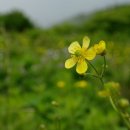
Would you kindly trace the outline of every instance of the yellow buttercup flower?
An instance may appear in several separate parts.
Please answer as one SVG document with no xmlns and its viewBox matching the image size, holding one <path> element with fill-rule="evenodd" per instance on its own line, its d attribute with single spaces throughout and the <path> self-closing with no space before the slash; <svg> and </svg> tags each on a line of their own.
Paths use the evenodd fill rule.
<svg viewBox="0 0 130 130">
<path fill-rule="evenodd" d="M 82 48 L 80 45 L 77 41 L 71 43 L 68 49 L 68 50 L 71 55 L 71 59 L 70 57 L 67 61 L 66 59 L 65 66 L 65 68 L 70 69 L 68 68 L 72 68 L 77 62 L 76 71 L 77 73 L 82 74 L 86 72 L 88 68 L 88 66 L 86 62 L 86 60 L 93 60 L 95 58 L 96 54 L 96 53 L 93 47 L 89 48 L 88 48 L 90 43 L 90 39 L 88 37 L 84 37 L 83 40 Z"/>
<path fill-rule="evenodd" d="M 125 108 L 127 108 L 130 104 L 128 99 L 124 98 L 120 99 L 118 103 L 120 107 L 124 109 Z"/>
<path fill-rule="evenodd" d="M 94 45 L 94 49 L 95 49 L 97 55 L 105 55 L 106 51 L 106 43 L 104 41 L 100 41 L 99 43 Z"/>
<path fill-rule="evenodd" d="M 61 80 L 57 82 L 57 87 L 62 88 L 66 87 L 65 86 L 65 82 Z"/>
<path fill-rule="evenodd" d="M 98 91 L 98 93 L 97 93 L 99 97 L 106 97 L 110 96 L 110 93 L 106 90 L 100 90 L 102 91 Z"/>
<path fill-rule="evenodd" d="M 75 84 L 76 87 L 81 88 L 86 88 L 88 84 L 85 80 L 79 80 L 81 81 L 77 81 Z"/>
</svg>

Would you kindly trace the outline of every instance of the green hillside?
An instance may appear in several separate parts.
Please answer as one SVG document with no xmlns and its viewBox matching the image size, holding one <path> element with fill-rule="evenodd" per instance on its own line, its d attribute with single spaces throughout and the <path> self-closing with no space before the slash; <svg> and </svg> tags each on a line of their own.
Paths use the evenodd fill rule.
<svg viewBox="0 0 130 130">
<path fill-rule="evenodd" d="M 80 15 L 64 23 L 59 26 L 59 25 L 54 28 L 55 30 L 60 31 L 63 33 L 82 33 L 87 32 L 92 33 L 99 32 L 103 31 L 105 33 L 109 34 L 109 35 L 117 33 L 124 33 L 122 32 L 130 33 L 129 26 L 130 28 L 130 5 L 124 5 L 122 6 L 116 6 L 104 9 L 88 15 Z"/>
<path fill-rule="evenodd" d="M 130 33 L 129 26 L 130 28 L 130 5 L 126 5 L 128 6 L 119 6 L 103 10 L 98 12 L 94 14 L 90 20 L 84 24 L 85 27 L 88 31 L 93 32 L 99 31 L 101 30 L 107 32 L 109 34 L 111 34 L 121 32 L 123 33 L 124 32 Z"/>
</svg>

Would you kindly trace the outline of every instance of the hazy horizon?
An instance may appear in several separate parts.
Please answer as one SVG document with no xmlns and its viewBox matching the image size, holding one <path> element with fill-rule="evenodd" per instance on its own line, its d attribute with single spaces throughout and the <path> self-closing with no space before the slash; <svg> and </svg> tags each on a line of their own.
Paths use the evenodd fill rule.
<svg viewBox="0 0 130 130">
<path fill-rule="evenodd" d="M 102 0 L 95 1 L 89 0 L 71 0 L 71 3 L 70 0 L 54 0 L 56 1 L 48 0 L 49 1 L 41 0 L 30 1 L 22 0 L 9 0 L 11 1 L 5 0 L 1 0 L 0 3 L 0 13 L 7 12 L 11 10 L 17 9 L 23 11 L 26 15 L 30 17 L 34 23 L 42 27 L 48 27 L 59 23 L 65 20 L 75 16 L 79 14 L 86 13 L 86 14 L 94 11 L 97 10 L 108 7 L 109 6 L 115 6 L 124 3 L 130 2 L 130 0 L 108 0 L 110 1 Z"/>
</svg>

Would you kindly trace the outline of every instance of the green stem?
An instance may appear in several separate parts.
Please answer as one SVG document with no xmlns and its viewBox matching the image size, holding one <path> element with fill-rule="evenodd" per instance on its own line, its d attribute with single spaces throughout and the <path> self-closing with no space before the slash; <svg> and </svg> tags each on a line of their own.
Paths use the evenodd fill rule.
<svg viewBox="0 0 130 130">
<path fill-rule="evenodd" d="M 115 111 L 119 113 L 124 121 L 124 122 L 126 125 L 128 129 L 129 130 L 130 130 L 130 122 L 129 118 L 127 118 L 125 117 L 123 112 L 117 107 L 119 106 L 116 106 L 116 104 L 112 97 L 112 96 L 109 97 L 110 101 L 110 102 Z"/>
<path fill-rule="evenodd" d="M 93 65 L 92 63 L 87 60 L 87 61 L 89 64 L 95 71 L 98 76 L 100 76 L 99 72 L 97 70 Z"/>
<path fill-rule="evenodd" d="M 90 63 L 87 59 L 87 61 L 92 68 L 93 68 L 97 75 L 93 75 L 88 73 L 89 75 L 97 78 L 101 81 L 102 87 L 103 88 L 104 88 L 104 84 L 103 77 L 106 70 L 106 59 L 104 55 L 104 64 L 101 74 L 101 76 L 95 67 L 94 67 L 92 63 L 91 65 L 91 61 Z M 121 110 L 120 110 L 115 102 L 117 101 L 113 100 L 113 98 L 111 95 L 109 98 L 111 104 L 115 111 L 119 113 L 123 119 L 128 129 L 129 130 L 130 130 L 130 120 L 125 117 L 124 116 L 124 115 Z"/>
<path fill-rule="evenodd" d="M 92 63 L 87 60 L 87 61 L 89 64 L 95 71 L 97 75 L 90 75 L 96 77 L 97 78 L 101 81 L 102 87 L 103 89 L 104 84 L 103 80 L 101 76 L 97 70 L 93 65 Z"/>
<path fill-rule="evenodd" d="M 126 125 L 128 129 L 129 130 L 130 130 L 130 120 L 123 116 L 125 115 L 121 112 L 120 114 Z"/>
<path fill-rule="evenodd" d="M 129 130 L 130 130 L 130 120 L 126 118 L 120 109 L 120 107 L 119 109 L 116 103 L 114 102 L 117 102 L 113 100 L 112 96 L 110 96 L 109 99 L 111 104 L 115 111 L 119 113 L 124 121 L 128 129 Z M 103 70 L 101 74 L 101 79 L 100 79 L 104 87 L 103 77 L 106 70 L 106 59 L 104 55 L 104 63 Z"/>
<path fill-rule="evenodd" d="M 85 74 L 96 78 L 99 79 L 100 77 L 96 75 L 89 73 L 87 73 Z"/>
<path fill-rule="evenodd" d="M 102 88 L 104 88 L 104 82 L 102 78 L 100 78 L 101 84 L 102 84 Z"/>
<path fill-rule="evenodd" d="M 109 99 L 111 104 L 115 111 L 118 111 L 116 112 L 120 113 L 115 104 L 113 100 L 111 95 L 110 94 Z"/>
</svg>

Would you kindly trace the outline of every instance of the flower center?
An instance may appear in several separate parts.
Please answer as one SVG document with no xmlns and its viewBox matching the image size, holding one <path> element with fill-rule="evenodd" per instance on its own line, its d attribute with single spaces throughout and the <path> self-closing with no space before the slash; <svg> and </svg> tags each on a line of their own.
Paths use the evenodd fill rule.
<svg viewBox="0 0 130 130">
<path fill-rule="evenodd" d="M 81 56 L 81 51 L 77 50 L 75 53 L 75 54 L 77 57 Z"/>
</svg>

